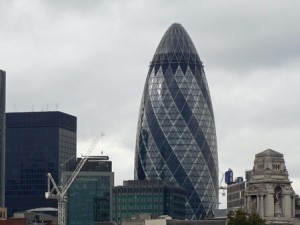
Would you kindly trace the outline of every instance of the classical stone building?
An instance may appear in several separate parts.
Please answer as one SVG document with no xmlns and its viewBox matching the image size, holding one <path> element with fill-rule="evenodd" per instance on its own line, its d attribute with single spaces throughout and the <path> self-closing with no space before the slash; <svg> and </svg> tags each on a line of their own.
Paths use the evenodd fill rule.
<svg viewBox="0 0 300 225">
<path fill-rule="evenodd" d="M 270 149 L 264 151 L 255 155 L 254 165 L 249 183 L 245 191 L 245 208 L 249 211 L 256 211 L 262 218 L 266 220 L 268 224 L 292 224 L 295 216 L 295 194 L 288 176 L 288 172 L 286 168 L 284 159 L 282 154 Z"/>
</svg>

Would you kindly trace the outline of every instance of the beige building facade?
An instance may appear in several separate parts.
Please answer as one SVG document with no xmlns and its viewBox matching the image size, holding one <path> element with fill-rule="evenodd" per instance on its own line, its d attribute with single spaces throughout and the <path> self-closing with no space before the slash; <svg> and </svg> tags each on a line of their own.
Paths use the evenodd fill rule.
<svg viewBox="0 0 300 225">
<path fill-rule="evenodd" d="M 295 193 L 291 185 L 283 156 L 284 155 L 271 149 L 268 149 L 255 155 L 254 164 L 250 180 L 245 190 L 244 205 L 247 210 L 257 212 L 262 218 L 266 220 L 268 224 L 292 224 L 295 217 Z"/>
</svg>

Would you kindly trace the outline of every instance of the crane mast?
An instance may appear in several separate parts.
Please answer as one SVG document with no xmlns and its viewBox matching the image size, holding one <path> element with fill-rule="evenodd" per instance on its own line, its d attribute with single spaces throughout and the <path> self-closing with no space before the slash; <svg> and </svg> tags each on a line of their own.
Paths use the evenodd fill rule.
<svg viewBox="0 0 300 225">
<path fill-rule="evenodd" d="M 76 168 L 67 181 L 63 186 L 58 186 L 50 173 L 47 174 L 48 180 L 48 190 L 45 194 L 46 199 L 57 199 L 58 201 L 58 225 L 66 225 L 66 211 L 67 195 L 66 195 L 69 188 L 75 179 L 90 155 L 93 150 L 96 146 L 103 133 L 95 138 L 85 155 L 78 164 Z"/>
<path fill-rule="evenodd" d="M 223 190 L 222 195 L 223 196 L 225 196 L 225 190 L 228 188 L 226 186 L 222 186 L 222 183 L 224 179 L 224 176 L 225 174 L 219 170 L 219 171 L 222 175 L 219 185 L 219 189 L 222 190 Z"/>
</svg>

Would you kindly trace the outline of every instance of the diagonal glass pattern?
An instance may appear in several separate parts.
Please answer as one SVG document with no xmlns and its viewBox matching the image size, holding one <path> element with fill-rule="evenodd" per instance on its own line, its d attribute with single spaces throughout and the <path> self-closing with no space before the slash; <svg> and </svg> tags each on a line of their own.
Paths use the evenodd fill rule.
<svg viewBox="0 0 300 225">
<path fill-rule="evenodd" d="M 191 39 L 183 27 L 179 24 L 173 24 L 166 32 L 157 48 L 150 66 L 146 81 L 141 104 L 137 132 L 135 162 L 135 179 L 144 180 L 162 180 L 175 182 L 181 187 L 185 188 L 188 194 L 186 206 L 186 219 L 198 219 L 209 217 L 213 209 L 217 208 L 218 200 L 218 161 L 216 135 L 213 111 L 210 95 L 202 63 Z"/>
</svg>

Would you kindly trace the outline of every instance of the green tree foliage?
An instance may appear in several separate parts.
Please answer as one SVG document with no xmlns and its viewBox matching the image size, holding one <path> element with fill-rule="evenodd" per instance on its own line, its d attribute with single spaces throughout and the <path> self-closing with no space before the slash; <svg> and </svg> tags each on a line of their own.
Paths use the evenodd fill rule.
<svg viewBox="0 0 300 225">
<path fill-rule="evenodd" d="M 238 211 L 232 212 L 234 211 L 229 212 L 228 217 L 228 221 L 227 225 L 265 225 L 265 220 L 264 220 L 256 213 L 255 212 L 249 213 L 241 209 L 236 210 Z"/>
</svg>

